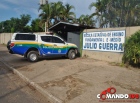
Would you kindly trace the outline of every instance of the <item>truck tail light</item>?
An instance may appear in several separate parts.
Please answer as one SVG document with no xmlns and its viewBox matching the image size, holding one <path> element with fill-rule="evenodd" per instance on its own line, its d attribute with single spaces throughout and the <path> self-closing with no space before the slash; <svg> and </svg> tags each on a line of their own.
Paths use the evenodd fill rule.
<svg viewBox="0 0 140 103">
<path fill-rule="evenodd" d="M 10 48 L 14 47 L 16 45 L 14 43 L 10 43 Z"/>
</svg>

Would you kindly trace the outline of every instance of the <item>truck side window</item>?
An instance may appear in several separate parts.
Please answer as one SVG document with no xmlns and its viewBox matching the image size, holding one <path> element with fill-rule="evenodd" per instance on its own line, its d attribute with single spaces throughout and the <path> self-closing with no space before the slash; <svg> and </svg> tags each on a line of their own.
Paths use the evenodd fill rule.
<svg viewBox="0 0 140 103">
<path fill-rule="evenodd" d="M 41 36 L 41 40 L 45 42 L 52 42 L 52 40 L 51 36 Z"/>
<path fill-rule="evenodd" d="M 53 39 L 52 38 L 54 44 L 55 43 L 63 43 L 65 42 L 60 39 L 61 38 L 56 37 L 52 37 Z"/>
<path fill-rule="evenodd" d="M 29 34 L 17 34 L 15 38 L 15 40 L 35 40 L 35 35 Z"/>
</svg>

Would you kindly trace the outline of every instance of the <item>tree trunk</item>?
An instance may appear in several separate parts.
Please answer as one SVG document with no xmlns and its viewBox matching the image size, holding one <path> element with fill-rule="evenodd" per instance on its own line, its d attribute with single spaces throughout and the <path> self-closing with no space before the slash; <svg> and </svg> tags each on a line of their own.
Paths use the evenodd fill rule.
<svg viewBox="0 0 140 103">
<path fill-rule="evenodd" d="M 49 27 L 48 24 L 49 23 L 47 19 L 46 21 L 45 24 L 45 32 L 48 32 L 49 31 L 48 28 Z"/>
</svg>

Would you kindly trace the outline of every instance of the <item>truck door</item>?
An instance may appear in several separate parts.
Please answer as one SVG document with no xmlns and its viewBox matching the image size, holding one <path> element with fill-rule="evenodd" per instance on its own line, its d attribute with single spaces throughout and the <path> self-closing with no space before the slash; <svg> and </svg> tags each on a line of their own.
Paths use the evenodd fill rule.
<svg viewBox="0 0 140 103">
<path fill-rule="evenodd" d="M 53 54 L 60 55 L 66 54 L 67 50 L 67 47 L 64 41 L 58 37 L 52 36 L 53 48 Z"/>
<path fill-rule="evenodd" d="M 40 46 L 41 52 L 43 55 L 51 55 L 53 50 L 52 37 L 50 36 L 40 36 L 42 41 Z"/>
</svg>

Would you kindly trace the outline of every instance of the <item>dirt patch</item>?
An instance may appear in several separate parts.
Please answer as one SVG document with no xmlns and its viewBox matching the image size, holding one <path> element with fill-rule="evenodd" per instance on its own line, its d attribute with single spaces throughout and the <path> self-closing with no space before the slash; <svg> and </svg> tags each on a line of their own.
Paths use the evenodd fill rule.
<svg viewBox="0 0 140 103">
<path fill-rule="evenodd" d="M 50 87 L 56 87 L 54 86 L 61 87 L 65 87 L 70 88 L 66 91 L 66 95 L 67 95 L 65 99 L 64 98 L 64 102 L 68 101 L 80 95 L 85 92 L 85 89 L 86 87 L 92 85 L 87 82 L 77 78 L 75 78 L 72 76 L 65 76 L 67 77 L 63 77 L 63 78 L 52 81 L 51 81 L 44 83 L 40 83 L 39 85 L 44 88 L 46 89 Z"/>
<path fill-rule="evenodd" d="M 23 68 L 19 68 L 18 70 L 25 71 L 33 71 L 33 68 L 25 67 L 21 67 Z"/>
</svg>

